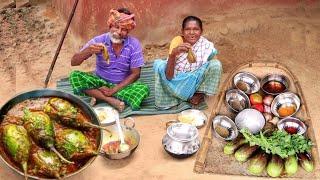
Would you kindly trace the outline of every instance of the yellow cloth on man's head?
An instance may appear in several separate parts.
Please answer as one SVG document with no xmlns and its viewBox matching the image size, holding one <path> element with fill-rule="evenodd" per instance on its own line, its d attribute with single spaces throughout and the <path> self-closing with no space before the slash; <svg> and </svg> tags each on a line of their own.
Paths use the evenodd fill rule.
<svg viewBox="0 0 320 180">
<path fill-rule="evenodd" d="M 170 44 L 169 49 L 169 54 L 171 54 L 172 50 L 178 46 L 183 43 L 183 39 L 182 36 L 177 36 L 173 38 Z"/>
</svg>

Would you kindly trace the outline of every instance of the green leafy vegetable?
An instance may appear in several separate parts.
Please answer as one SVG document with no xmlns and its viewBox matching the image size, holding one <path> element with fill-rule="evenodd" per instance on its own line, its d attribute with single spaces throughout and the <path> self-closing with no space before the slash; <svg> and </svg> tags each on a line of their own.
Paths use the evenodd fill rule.
<svg viewBox="0 0 320 180">
<path fill-rule="evenodd" d="M 260 146 L 266 153 L 271 154 L 276 154 L 280 156 L 282 158 L 286 158 L 297 153 L 309 152 L 311 149 L 313 144 L 310 140 L 305 138 L 304 136 L 296 134 L 292 135 L 288 134 L 287 132 L 278 130 L 279 131 L 274 131 L 271 136 L 267 137 L 261 132 L 259 133 L 261 134 L 254 135 L 250 133 L 248 129 L 243 129 L 239 132 L 241 132 L 245 138 L 250 144 L 251 146 L 256 145 Z"/>
</svg>

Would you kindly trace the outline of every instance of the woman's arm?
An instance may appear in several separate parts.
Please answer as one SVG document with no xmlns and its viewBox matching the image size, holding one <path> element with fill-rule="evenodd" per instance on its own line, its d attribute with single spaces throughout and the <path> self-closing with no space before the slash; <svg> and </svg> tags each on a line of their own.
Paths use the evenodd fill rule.
<svg viewBox="0 0 320 180">
<path fill-rule="evenodd" d="M 171 54 L 169 54 L 169 56 L 166 68 L 166 77 L 169 81 L 170 80 L 173 78 L 174 74 L 174 70 L 176 63 L 176 57 L 181 53 L 183 53 L 188 52 L 191 47 L 192 46 L 188 43 L 183 43 L 181 44 L 172 50 Z"/>
<path fill-rule="evenodd" d="M 169 55 L 169 56 L 166 68 L 166 77 L 169 81 L 170 80 L 173 78 L 174 74 L 174 70 L 176 63 L 176 54 L 172 53 L 170 54 Z"/>
</svg>

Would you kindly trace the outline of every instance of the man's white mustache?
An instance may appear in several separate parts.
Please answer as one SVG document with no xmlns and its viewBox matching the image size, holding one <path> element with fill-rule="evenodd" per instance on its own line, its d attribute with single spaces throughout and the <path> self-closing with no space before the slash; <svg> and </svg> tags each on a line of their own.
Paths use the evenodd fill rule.
<svg viewBox="0 0 320 180">
<path fill-rule="evenodd" d="M 121 39 L 120 35 L 116 33 L 114 33 L 113 32 L 112 37 L 116 39 Z"/>
</svg>

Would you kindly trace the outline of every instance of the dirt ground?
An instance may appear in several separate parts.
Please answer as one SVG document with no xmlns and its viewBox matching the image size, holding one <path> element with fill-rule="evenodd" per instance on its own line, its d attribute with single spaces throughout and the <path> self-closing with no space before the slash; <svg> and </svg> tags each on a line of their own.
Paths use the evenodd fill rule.
<svg viewBox="0 0 320 180">
<path fill-rule="evenodd" d="M 269 6 L 261 7 L 239 8 L 223 12 L 206 13 L 202 18 L 204 22 L 204 36 L 213 41 L 219 51 L 218 58 L 222 63 L 224 71 L 223 78 L 240 63 L 251 61 L 274 61 L 283 63 L 297 76 L 302 88 L 313 120 L 318 144 L 320 143 L 320 126 L 319 122 L 320 108 L 319 104 L 320 80 L 320 67 L 318 61 L 320 57 L 320 3 L 313 7 L 298 6 L 289 8 Z M 31 89 L 43 87 L 45 78 L 61 36 L 65 23 L 46 3 L 35 7 L 6 10 L 0 13 L 0 81 L 3 86 L 0 91 L 0 107 L 17 93 Z M 165 122 L 176 117 L 176 115 L 158 115 L 152 116 L 135 117 L 137 123 L 136 127 L 140 134 L 142 140 L 135 154 L 126 160 L 116 161 L 106 161 L 100 157 L 89 167 L 82 174 L 70 179 L 103 179 L 111 177 L 115 179 L 209 179 L 222 176 L 201 175 L 192 172 L 195 157 L 183 160 L 177 160 L 172 158 L 164 152 L 161 146 L 161 139 L 165 133 Z M 56 80 L 67 75 L 73 69 L 90 70 L 94 68 L 94 61 L 88 61 L 80 67 L 70 67 L 70 58 L 79 48 L 83 42 L 71 33 L 68 33 L 55 67 L 49 86 L 53 88 Z M 160 44 L 149 44 L 143 41 L 145 59 L 148 61 L 157 58 L 165 57 L 168 49 L 168 43 Z M 1 163 L 0 170 L 0 179 L 7 178 L 14 179 L 18 177 Z M 212 105 L 206 112 L 208 116 Z M 204 128 L 199 131 L 203 134 Z"/>
</svg>

